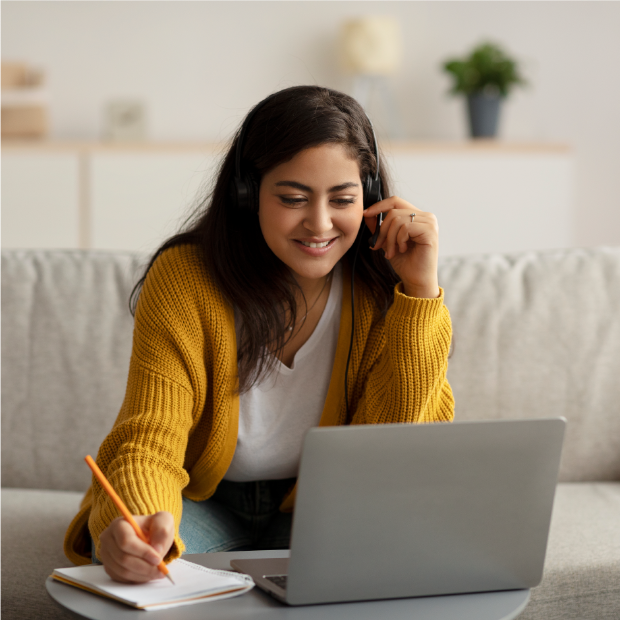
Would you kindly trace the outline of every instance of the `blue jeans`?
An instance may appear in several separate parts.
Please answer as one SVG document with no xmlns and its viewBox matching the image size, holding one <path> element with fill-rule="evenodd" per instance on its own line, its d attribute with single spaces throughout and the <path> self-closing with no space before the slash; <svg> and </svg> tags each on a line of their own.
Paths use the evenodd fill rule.
<svg viewBox="0 0 620 620">
<path fill-rule="evenodd" d="M 203 553 L 238 550 L 269 549 L 284 549 L 289 548 L 292 519 L 292 513 L 279 513 L 279 506 L 284 496 L 296 481 L 292 479 L 245 482 L 232 482 L 224 480 L 220 483 L 214 495 L 208 500 L 196 502 L 183 497 L 183 510 L 179 533 L 186 546 L 185 553 Z M 95 556 L 92 544 L 92 558 L 94 563 L 99 563 Z"/>
<path fill-rule="evenodd" d="M 186 546 L 186 553 L 203 553 L 238 550 L 269 549 L 284 549 L 289 548 L 292 518 L 292 514 L 279 512 L 279 506 L 284 496 L 294 483 L 295 479 L 259 481 L 241 483 L 222 480 L 215 493 L 209 500 L 195 502 L 183 497 L 183 511 L 179 534 Z"/>
</svg>

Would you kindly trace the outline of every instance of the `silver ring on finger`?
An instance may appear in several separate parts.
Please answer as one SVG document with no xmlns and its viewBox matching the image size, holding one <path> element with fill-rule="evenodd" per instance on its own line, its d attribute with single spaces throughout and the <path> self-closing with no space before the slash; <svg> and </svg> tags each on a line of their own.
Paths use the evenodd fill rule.
<svg viewBox="0 0 620 620">
<path fill-rule="evenodd" d="M 412 224 L 413 223 L 416 213 L 414 212 L 410 214 L 411 220 Z"/>
</svg>

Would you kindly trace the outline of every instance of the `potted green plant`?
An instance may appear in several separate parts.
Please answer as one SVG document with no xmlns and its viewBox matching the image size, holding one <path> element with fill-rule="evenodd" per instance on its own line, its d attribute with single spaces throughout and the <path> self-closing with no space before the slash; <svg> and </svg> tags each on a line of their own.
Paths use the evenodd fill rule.
<svg viewBox="0 0 620 620">
<path fill-rule="evenodd" d="M 515 61 L 498 45 L 490 42 L 479 44 L 465 59 L 451 59 L 444 62 L 443 69 L 453 77 L 453 85 L 449 94 L 466 95 L 470 125 L 470 133 L 473 138 L 492 137 L 496 135 L 501 102 L 514 86 L 526 84 Z"/>
</svg>

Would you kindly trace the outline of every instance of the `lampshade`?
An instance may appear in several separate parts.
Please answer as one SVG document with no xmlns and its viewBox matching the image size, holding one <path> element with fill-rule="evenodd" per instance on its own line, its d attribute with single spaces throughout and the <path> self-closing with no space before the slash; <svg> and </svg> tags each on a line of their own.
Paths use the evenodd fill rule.
<svg viewBox="0 0 620 620">
<path fill-rule="evenodd" d="M 341 31 L 341 51 L 342 61 L 345 69 L 356 74 L 383 75 L 394 73 L 398 68 L 402 52 L 402 42 L 400 28 L 395 18 L 384 16 L 375 16 L 356 19 L 343 23 Z"/>
</svg>

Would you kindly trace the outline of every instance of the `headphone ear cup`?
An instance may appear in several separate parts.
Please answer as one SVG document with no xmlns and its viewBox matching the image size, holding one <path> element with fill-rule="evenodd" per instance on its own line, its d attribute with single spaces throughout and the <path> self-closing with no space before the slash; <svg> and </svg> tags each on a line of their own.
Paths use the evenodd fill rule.
<svg viewBox="0 0 620 620">
<path fill-rule="evenodd" d="M 230 194 L 233 210 L 243 210 L 247 202 L 247 185 L 243 180 L 239 179 L 234 179 L 232 183 Z"/>
<path fill-rule="evenodd" d="M 381 194 L 381 179 L 373 179 L 371 175 L 368 175 L 366 179 L 364 190 L 363 201 L 364 210 L 368 208 L 382 199 Z"/>
<path fill-rule="evenodd" d="M 257 187 L 254 179 L 246 175 L 240 179 L 233 179 L 233 189 L 232 194 L 233 206 L 240 211 L 248 211 L 257 212 L 257 202 L 258 196 Z"/>
</svg>

